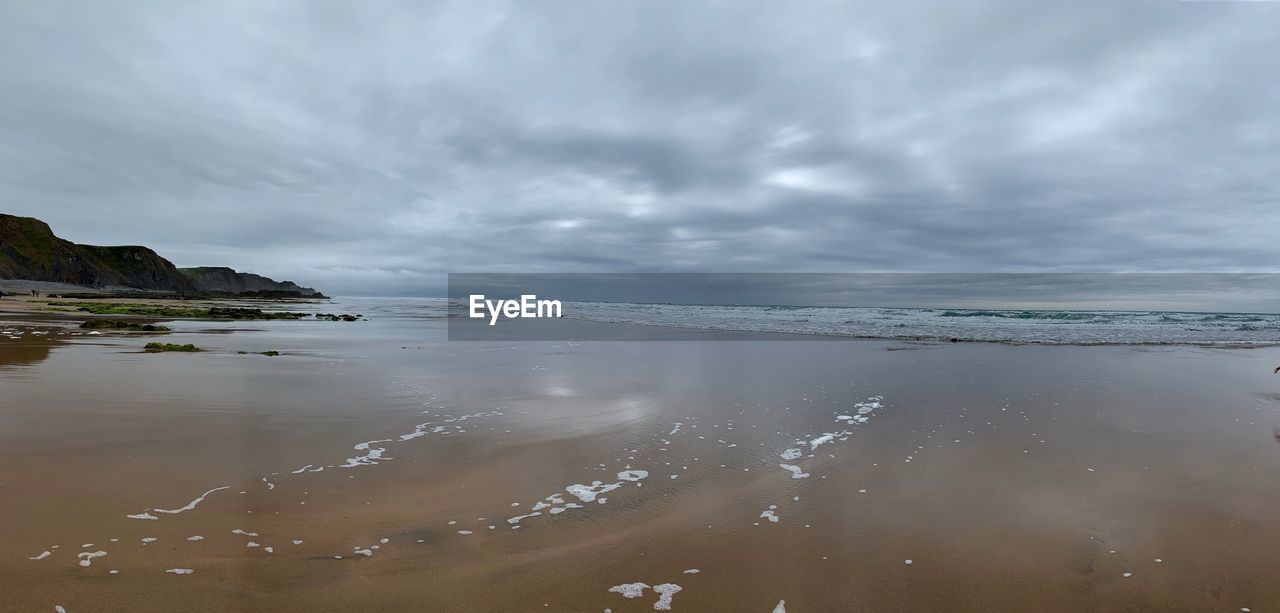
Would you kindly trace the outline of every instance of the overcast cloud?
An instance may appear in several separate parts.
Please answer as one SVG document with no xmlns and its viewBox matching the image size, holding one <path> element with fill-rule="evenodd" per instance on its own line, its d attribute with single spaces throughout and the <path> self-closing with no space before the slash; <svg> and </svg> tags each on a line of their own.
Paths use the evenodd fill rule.
<svg viewBox="0 0 1280 613">
<path fill-rule="evenodd" d="M 1280 271 L 1280 2 L 1041 2 L 982 0 L 959 2 L 456 2 L 74 2 L 2 0 L 0 4 L 0 211 L 44 218 L 59 235 L 81 243 L 149 245 L 179 265 L 227 265 L 340 293 L 437 293 L 447 272 L 772 271 Z"/>
</svg>

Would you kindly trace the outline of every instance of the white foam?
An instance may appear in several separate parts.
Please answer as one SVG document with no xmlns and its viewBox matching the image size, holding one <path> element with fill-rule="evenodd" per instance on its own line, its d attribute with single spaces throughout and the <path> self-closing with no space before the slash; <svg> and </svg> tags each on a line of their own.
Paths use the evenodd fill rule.
<svg viewBox="0 0 1280 613">
<path fill-rule="evenodd" d="M 350 468 L 368 465 L 374 465 L 380 463 L 380 460 L 391 458 L 384 458 L 385 448 L 371 448 L 373 444 L 388 442 L 392 442 L 392 439 L 378 439 L 356 444 L 353 448 L 359 451 L 367 451 L 364 455 L 348 458 L 341 468 Z"/>
<path fill-rule="evenodd" d="M 154 542 L 158 540 L 157 537 L 145 537 L 141 539 L 141 541 L 144 545 L 147 544 Z"/>
<path fill-rule="evenodd" d="M 53 551 L 46 550 L 36 556 L 29 558 L 29 560 L 41 560 L 51 555 Z"/>
<path fill-rule="evenodd" d="M 798 466 L 787 464 L 779 464 L 780 467 L 792 473 L 792 479 L 802 479 L 810 476 L 809 473 L 803 472 L 803 470 Z"/>
<path fill-rule="evenodd" d="M 469 535 L 473 534 L 473 532 L 468 530 L 460 530 L 456 532 L 461 535 Z"/>
<path fill-rule="evenodd" d="M 195 508 L 200 503 L 209 495 L 220 490 L 229 489 L 231 485 L 227 485 L 208 490 L 187 504 L 180 508 L 174 509 L 165 509 L 153 508 L 151 511 L 168 514 L 176 514 L 191 510 Z"/>
<path fill-rule="evenodd" d="M 837 435 L 836 433 L 826 433 L 809 441 L 809 444 L 812 450 L 816 450 L 820 445 L 833 441 Z"/>
<path fill-rule="evenodd" d="M 578 498 L 581 502 L 588 503 L 596 501 L 598 496 L 620 488 L 626 482 L 637 482 L 648 477 L 648 471 L 635 469 L 628 469 L 617 473 L 616 477 L 619 481 L 611 483 L 606 483 L 598 480 L 592 481 L 591 485 L 575 484 L 566 487 L 564 491 Z M 555 494 L 546 498 L 557 504 L 563 504 L 563 500 L 559 498 L 559 494 Z M 532 507 L 535 511 L 550 506 L 541 502 Z M 582 506 L 571 503 L 564 508 L 582 508 Z M 558 513 L 563 511 L 553 509 L 551 513 Z"/>
<path fill-rule="evenodd" d="M 302 473 L 306 471 L 314 465 L 308 464 L 300 468 L 291 472 L 291 474 L 298 474 Z"/>
<path fill-rule="evenodd" d="M 767 519 L 772 523 L 777 523 L 780 521 L 780 517 L 776 514 L 775 509 L 777 508 L 776 505 L 771 505 L 769 509 L 767 509 L 760 514 L 759 517 Z"/>
<path fill-rule="evenodd" d="M 785 600 L 780 600 L 774 608 L 772 613 L 786 613 L 785 604 Z"/>
<path fill-rule="evenodd" d="M 106 551 L 99 550 L 94 552 L 82 552 L 76 555 L 80 559 L 78 563 L 81 567 L 89 567 L 91 564 L 93 559 L 108 555 Z"/>
<path fill-rule="evenodd" d="M 292 544 L 295 545 L 299 545 L 303 544 L 304 541 L 302 540 L 292 540 Z"/>
<path fill-rule="evenodd" d="M 183 568 L 172 568 L 164 571 L 164 572 L 179 575 L 184 575 L 191 574 L 195 571 L 193 569 Z"/>
<path fill-rule="evenodd" d="M 158 516 L 156 516 L 146 512 L 141 513 L 128 515 L 126 517 L 131 519 L 144 520 L 159 520 Z"/>
<path fill-rule="evenodd" d="M 398 437 L 400 441 L 406 441 L 418 438 L 427 435 L 426 429 L 430 424 L 430 422 L 425 423 L 416 425 L 414 432 L 401 435 Z"/>
<path fill-rule="evenodd" d="M 654 610 L 665 611 L 670 611 L 673 597 L 677 593 L 682 591 L 682 587 L 673 583 L 666 583 L 653 586 L 653 590 L 660 595 L 659 600 L 653 606 Z"/>
<path fill-rule="evenodd" d="M 701 572 L 700 569 L 694 568 L 691 569 L 683 570 L 683 574 L 697 574 Z"/>
<path fill-rule="evenodd" d="M 649 585 L 641 582 L 616 585 L 609 588 L 607 591 L 620 594 L 624 597 L 630 599 L 638 598 L 642 596 L 645 589 L 649 589 Z"/>
<path fill-rule="evenodd" d="M 578 498 L 583 502 L 593 502 L 597 495 L 612 491 L 621 487 L 622 483 L 605 483 L 598 481 L 593 481 L 591 486 L 579 484 L 574 484 L 565 488 L 565 491 Z"/>
<path fill-rule="evenodd" d="M 204 537 L 200 535 L 194 535 L 192 536 L 187 538 L 186 540 L 191 541 L 199 541 L 204 540 Z"/>
<path fill-rule="evenodd" d="M 528 518 L 542 515 L 542 513 L 538 511 L 533 512 L 528 514 L 516 516 L 506 520 L 510 524 L 517 524 L 521 521 Z"/>
<path fill-rule="evenodd" d="M 259 544 L 253 541 L 248 541 L 245 546 L 248 548 L 256 548 L 260 546 Z"/>
<path fill-rule="evenodd" d="M 247 532 L 241 529 L 232 529 L 231 533 L 246 536 L 255 537 L 259 534 L 255 532 Z"/>
</svg>

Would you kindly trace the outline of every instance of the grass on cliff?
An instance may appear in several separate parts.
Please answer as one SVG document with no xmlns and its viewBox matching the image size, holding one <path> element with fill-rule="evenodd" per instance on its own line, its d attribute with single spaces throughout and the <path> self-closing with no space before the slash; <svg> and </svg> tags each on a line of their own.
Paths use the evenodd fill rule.
<svg viewBox="0 0 1280 613">
<path fill-rule="evenodd" d="M 151 342 L 144 345 L 144 351 L 149 352 L 199 352 L 203 350 L 192 344 L 181 344 Z"/>
</svg>

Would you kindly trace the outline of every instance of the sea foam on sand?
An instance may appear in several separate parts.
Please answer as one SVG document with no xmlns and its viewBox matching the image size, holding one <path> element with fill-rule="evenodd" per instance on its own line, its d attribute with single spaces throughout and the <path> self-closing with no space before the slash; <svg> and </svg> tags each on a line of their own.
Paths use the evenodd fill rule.
<svg viewBox="0 0 1280 613">
<path fill-rule="evenodd" d="M 230 488 L 230 485 L 225 485 L 208 490 L 193 500 L 182 507 L 175 509 L 165 509 L 153 508 L 149 510 L 159 513 L 172 514 L 177 514 L 194 509 L 199 504 L 204 501 L 206 497 L 215 492 Z"/>
<path fill-rule="evenodd" d="M 793 479 L 801 479 L 810 476 L 809 473 L 804 472 L 799 466 L 787 464 L 779 464 L 780 467 L 791 472 Z"/>
<path fill-rule="evenodd" d="M 645 589 L 649 588 L 648 584 L 640 582 L 630 583 L 622 584 L 610 587 L 607 591 L 620 594 L 624 597 L 630 599 L 638 598 L 642 596 Z"/>
<path fill-rule="evenodd" d="M 654 591 L 660 594 L 660 598 L 654 605 L 654 610 L 666 611 L 670 611 L 672 602 L 674 595 L 682 590 L 682 587 L 673 583 L 665 583 L 652 587 Z"/>
<path fill-rule="evenodd" d="M 598 480 L 592 481 L 591 485 L 579 484 L 573 484 L 565 487 L 564 491 L 577 498 L 583 503 L 598 502 L 604 502 L 604 498 L 597 498 L 601 495 L 618 489 L 628 482 L 638 482 L 646 478 L 650 474 L 645 470 L 632 469 L 628 468 L 615 474 L 618 481 L 606 483 Z M 522 520 L 539 515 L 543 509 L 550 509 L 549 513 L 555 515 L 571 509 L 580 509 L 585 507 L 576 503 L 566 503 L 563 497 L 559 492 L 546 497 L 532 506 L 530 513 L 515 516 L 507 519 L 508 523 L 516 527 Z M 512 506 L 518 506 L 517 502 Z"/>
<path fill-rule="evenodd" d="M 83 552 L 78 554 L 79 560 L 78 564 L 83 567 L 89 567 L 91 564 L 93 559 L 108 555 L 106 551 L 99 550 L 94 552 Z"/>
</svg>

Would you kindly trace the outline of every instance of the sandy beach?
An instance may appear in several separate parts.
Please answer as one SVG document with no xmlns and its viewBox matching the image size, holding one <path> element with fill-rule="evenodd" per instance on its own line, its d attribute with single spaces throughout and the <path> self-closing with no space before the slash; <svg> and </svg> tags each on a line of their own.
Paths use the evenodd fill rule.
<svg viewBox="0 0 1280 613">
<path fill-rule="evenodd" d="M 669 605 L 675 611 L 971 610 L 976 611 L 1266 611 L 1280 605 L 1271 570 L 1277 536 L 1280 398 L 1269 368 L 1280 362 L 1280 349 L 1017 346 L 984 343 L 822 342 L 445 342 L 443 319 L 407 301 L 368 300 L 339 305 L 369 321 L 171 321 L 164 342 L 197 344 L 201 354 L 143 353 L 141 335 L 90 334 L 39 313 L 5 313 L 0 340 L 0 546 L 6 610 L 122 611 L 225 610 L 641 611 Z"/>
<path fill-rule="evenodd" d="M 8 0 L 0 14 L 0 613 L 172 612 L 687 613 L 1280 613 L 1280 113 L 1280 1 L 1080 2 L 591 2 L 52 2 Z"/>
</svg>

